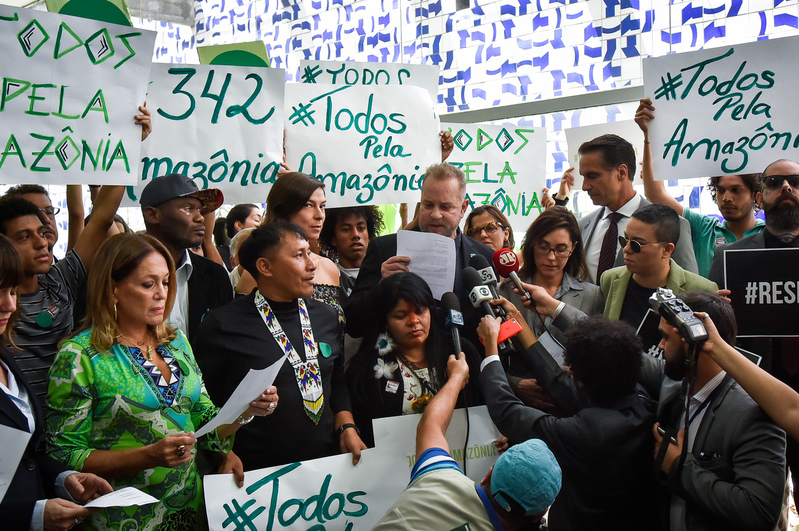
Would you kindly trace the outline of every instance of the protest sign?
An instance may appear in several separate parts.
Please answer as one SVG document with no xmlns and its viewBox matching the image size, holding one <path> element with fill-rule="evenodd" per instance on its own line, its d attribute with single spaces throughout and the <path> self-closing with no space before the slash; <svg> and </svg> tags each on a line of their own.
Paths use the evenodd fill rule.
<svg viewBox="0 0 799 531">
<path fill-rule="evenodd" d="M 141 191 L 152 179 L 172 173 L 184 174 L 192 178 L 200 189 L 221 188 L 227 204 L 264 202 L 282 161 L 284 70 L 270 68 L 226 66 L 154 64 L 147 102 L 152 112 L 153 132 L 142 145 L 140 176 L 136 187 L 129 187 L 124 206 L 137 206 Z"/>
<path fill-rule="evenodd" d="M 623 138 L 632 144 L 635 152 L 636 163 L 641 162 L 643 155 L 643 133 L 633 120 L 625 120 L 616 122 L 578 127 L 566 129 L 565 133 L 568 146 L 568 159 L 567 166 L 576 168 L 573 173 L 575 180 L 573 190 L 578 191 L 582 189 L 583 178 L 579 171 L 579 158 L 578 149 L 584 143 L 605 134 L 614 134 Z M 637 163 L 635 168 L 636 175 L 640 175 L 640 168 Z M 557 191 L 557 187 L 554 183 L 552 193 L 553 197 Z"/>
<path fill-rule="evenodd" d="M 431 99 L 434 103 L 437 98 L 440 70 L 439 65 L 419 65 L 415 64 L 331 61 L 322 61 L 302 60 L 300 64 L 300 82 L 307 83 L 342 85 L 408 85 L 417 86 L 425 89 L 430 93 Z"/>
<path fill-rule="evenodd" d="M 409 482 L 411 468 L 415 462 L 415 434 L 420 415 L 409 415 L 374 420 L 376 447 L 363 451 L 358 466 L 353 466 L 351 454 L 340 455 L 246 472 L 244 487 L 238 488 L 230 475 L 209 475 L 204 478 L 205 498 L 210 531 L 297 529 L 364 531 L 372 528 L 398 498 Z M 491 422 L 485 407 L 469 408 L 469 440 L 466 440 L 466 410 L 456 410 L 446 435 L 452 455 L 463 464 L 463 456 L 467 458 L 466 475 L 479 482 L 499 457 L 493 443 L 500 435 Z"/>
<path fill-rule="evenodd" d="M 647 59 L 643 61 L 645 94 L 651 98 L 656 109 L 655 119 L 649 124 L 655 179 L 675 179 L 759 172 L 769 163 L 780 158 L 798 159 L 799 155 L 799 111 L 793 97 L 798 78 L 794 58 L 799 50 L 799 37 L 790 37 Z"/>
<path fill-rule="evenodd" d="M 141 127 L 134 124 L 133 117 L 144 102 L 156 33 L 123 26 L 29 9 L 0 6 L 0 66 L 3 76 L 0 98 L 0 183 L 70 184 L 126 184 L 135 182 L 141 144 Z"/>
<path fill-rule="evenodd" d="M 725 287 L 731 291 L 729 297 L 735 311 L 738 329 L 738 337 L 788 337 L 799 336 L 799 276 L 796 270 L 796 265 L 799 261 L 799 249 L 785 248 L 787 249 L 728 249 L 724 251 L 724 263 Z"/>
<path fill-rule="evenodd" d="M 466 175 L 469 210 L 481 205 L 490 204 L 495 206 L 505 214 L 516 232 L 524 232 L 541 211 L 540 194 L 546 183 L 546 130 L 542 128 L 524 128 L 474 124 L 442 123 L 442 129 L 451 131 L 455 146 L 447 161 L 463 170 Z"/>
<path fill-rule="evenodd" d="M 425 90 L 412 86 L 386 86 L 291 84 L 286 86 L 285 106 L 286 156 L 290 167 L 325 182 L 327 207 L 394 203 L 419 200 L 421 183 L 427 166 L 441 161 L 439 123 L 433 104 Z"/>
</svg>

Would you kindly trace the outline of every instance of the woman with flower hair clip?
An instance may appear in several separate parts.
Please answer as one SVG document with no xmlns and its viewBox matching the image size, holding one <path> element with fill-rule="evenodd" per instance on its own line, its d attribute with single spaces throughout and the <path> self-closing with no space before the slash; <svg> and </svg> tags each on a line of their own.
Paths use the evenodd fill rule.
<svg viewBox="0 0 799 531">
<path fill-rule="evenodd" d="M 371 421 L 376 418 L 407 414 L 422 413 L 426 405 L 446 382 L 446 362 L 453 349 L 452 340 L 443 327 L 444 320 L 426 282 L 414 273 L 399 273 L 382 280 L 373 294 L 375 312 L 373 325 L 347 370 L 346 377 L 350 391 L 355 422 L 361 427 L 363 442 L 370 446 L 374 445 Z M 477 351 L 471 343 L 461 338 L 463 352 L 469 364 L 472 379 L 459 398 L 458 407 L 472 406 L 485 403 L 477 385 L 480 361 Z"/>
</svg>

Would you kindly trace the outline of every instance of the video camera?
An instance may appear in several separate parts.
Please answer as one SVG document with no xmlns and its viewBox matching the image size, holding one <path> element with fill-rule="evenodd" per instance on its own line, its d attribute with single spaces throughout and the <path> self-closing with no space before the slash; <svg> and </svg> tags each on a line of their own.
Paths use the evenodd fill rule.
<svg viewBox="0 0 799 531">
<path fill-rule="evenodd" d="M 682 336 L 688 343 L 693 344 L 701 343 L 707 340 L 709 336 L 702 320 L 695 316 L 693 310 L 682 300 L 676 297 L 670 289 L 664 288 L 659 288 L 649 299 L 650 307 L 665 319 L 668 323 L 677 328 Z"/>
</svg>

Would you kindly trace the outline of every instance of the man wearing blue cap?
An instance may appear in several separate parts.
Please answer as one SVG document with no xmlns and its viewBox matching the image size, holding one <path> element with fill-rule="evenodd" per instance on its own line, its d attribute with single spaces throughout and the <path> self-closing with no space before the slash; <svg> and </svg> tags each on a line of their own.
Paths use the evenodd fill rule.
<svg viewBox="0 0 799 531">
<path fill-rule="evenodd" d="M 191 178 L 180 174 L 172 174 L 151 180 L 142 192 L 140 202 L 147 233 L 155 237 L 167 247 L 175 263 L 175 273 L 177 284 L 175 303 L 168 319 L 171 325 L 181 329 L 191 341 L 196 330 L 205 315 L 212 309 L 230 302 L 233 296 L 228 274 L 224 267 L 198 255 L 194 255 L 187 250 L 201 245 L 205 231 L 204 215 L 216 210 L 223 202 L 223 193 L 215 188 L 200 190 Z"/>
<path fill-rule="evenodd" d="M 561 470 L 554 456 L 542 441 L 533 439 L 513 447 L 502 455 L 480 485 L 475 485 L 460 469 L 450 454 L 445 436 L 459 393 L 468 382 L 469 368 L 462 353 L 458 359 L 451 355 L 447 365 L 448 381 L 428 405 L 417 428 L 416 461 L 409 486 L 373 529 L 379 531 L 400 530 L 461 531 L 491 531 L 538 528 L 542 517 L 559 492 L 561 485 Z"/>
</svg>

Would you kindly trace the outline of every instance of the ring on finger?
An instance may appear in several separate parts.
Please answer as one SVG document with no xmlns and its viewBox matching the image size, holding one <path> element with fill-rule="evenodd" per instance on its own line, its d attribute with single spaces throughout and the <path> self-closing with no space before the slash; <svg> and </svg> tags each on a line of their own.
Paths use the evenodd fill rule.
<svg viewBox="0 0 799 531">
<path fill-rule="evenodd" d="M 177 453 L 178 457 L 181 457 L 185 455 L 185 445 L 179 445 L 177 448 Z"/>
<path fill-rule="evenodd" d="M 268 411 L 272 411 L 276 409 L 276 402 L 272 402 L 268 405 L 267 409 Z"/>
</svg>

